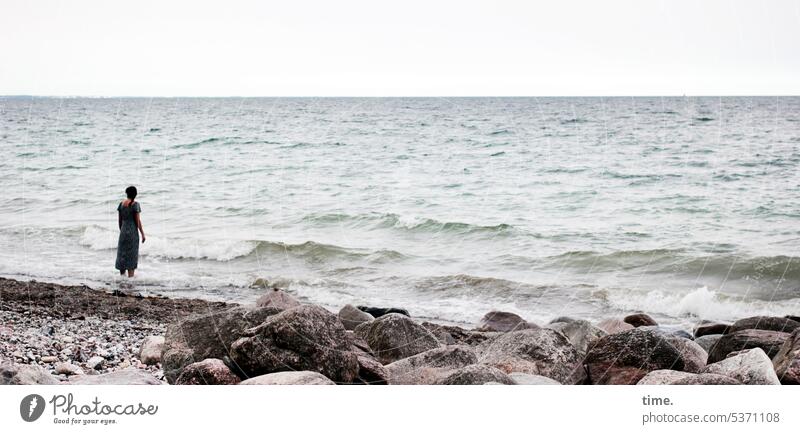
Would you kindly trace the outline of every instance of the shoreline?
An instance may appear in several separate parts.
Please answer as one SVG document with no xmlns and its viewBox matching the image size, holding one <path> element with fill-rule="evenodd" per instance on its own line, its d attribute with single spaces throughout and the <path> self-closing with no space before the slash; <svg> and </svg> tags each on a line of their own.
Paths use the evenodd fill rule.
<svg viewBox="0 0 800 434">
<path fill-rule="evenodd" d="M 0 384 L 496 384 L 796 384 L 800 379 L 800 317 L 748 317 L 732 323 L 700 321 L 691 330 L 659 324 L 645 313 L 632 313 L 622 318 L 607 318 L 596 323 L 563 316 L 544 324 L 531 323 L 513 313 L 490 311 L 471 329 L 409 316 L 401 306 L 392 309 L 344 305 L 338 314 L 325 307 L 300 301 L 280 289 L 269 289 L 252 305 L 160 296 L 151 296 L 33 281 L 24 282 L 0 277 Z M 733 367 L 726 365 L 728 358 L 740 358 Z"/>
</svg>

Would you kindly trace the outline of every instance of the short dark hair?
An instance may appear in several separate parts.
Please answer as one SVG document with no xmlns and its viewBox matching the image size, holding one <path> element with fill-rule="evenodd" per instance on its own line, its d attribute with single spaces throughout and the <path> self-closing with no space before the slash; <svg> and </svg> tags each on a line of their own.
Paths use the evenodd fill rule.
<svg viewBox="0 0 800 434">
<path fill-rule="evenodd" d="M 127 196 L 127 198 L 133 200 L 137 195 L 137 188 L 134 186 L 130 186 L 126 188 L 125 192 Z"/>
</svg>

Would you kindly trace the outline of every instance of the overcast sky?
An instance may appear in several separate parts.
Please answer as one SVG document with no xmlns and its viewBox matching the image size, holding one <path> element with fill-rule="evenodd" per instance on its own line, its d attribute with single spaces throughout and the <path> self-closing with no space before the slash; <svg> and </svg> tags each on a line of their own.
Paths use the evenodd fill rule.
<svg viewBox="0 0 800 434">
<path fill-rule="evenodd" d="M 0 5 L 0 94 L 119 96 L 179 96 L 480 95 L 800 95 L 800 1 L 696 1 L 523 1 L 349 0 L 215 1 L 1 0 Z"/>
</svg>

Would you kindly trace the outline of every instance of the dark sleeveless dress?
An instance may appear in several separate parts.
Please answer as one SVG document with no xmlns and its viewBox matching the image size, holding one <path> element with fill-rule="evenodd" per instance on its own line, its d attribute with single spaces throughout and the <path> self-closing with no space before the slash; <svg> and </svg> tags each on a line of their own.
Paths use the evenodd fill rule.
<svg viewBox="0 0 800 434">
<path fill-rule="evenodd" d="M 124 206 L 121 202 L 117 209 L 122 220 L 122 224 L 120 230 L 115 268 L 120 271 L 137 269 L 138 263 L 139 236 L 135 218 L 135 214 L 141 212 L 140 206 L 138 202 L 134 202 L 132 206 Z"/>
</svg>

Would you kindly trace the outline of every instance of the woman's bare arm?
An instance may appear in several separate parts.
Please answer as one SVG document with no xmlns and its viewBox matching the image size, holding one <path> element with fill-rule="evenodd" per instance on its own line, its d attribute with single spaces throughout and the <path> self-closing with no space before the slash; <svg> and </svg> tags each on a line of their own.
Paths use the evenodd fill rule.
<svg viewBox="0 0 800 434">
<path fill-rule="evenodd" d="M 146 237 L 144 232 L 143 227 L 141 222 L 140 213 L 135 213 L 135 218 L 137 227 L 139 230 L 141 234 L 142 238 L 142 243 L 146 242 Z"/>
</svg>

